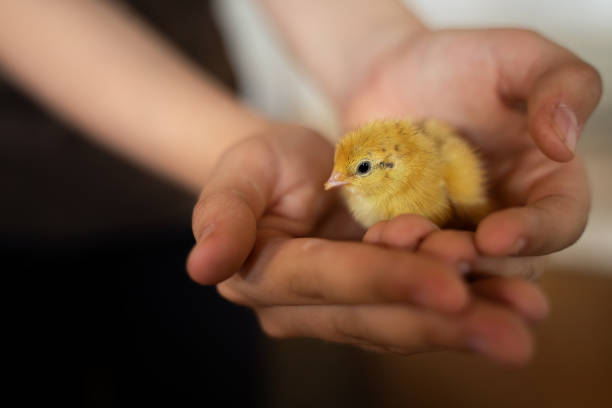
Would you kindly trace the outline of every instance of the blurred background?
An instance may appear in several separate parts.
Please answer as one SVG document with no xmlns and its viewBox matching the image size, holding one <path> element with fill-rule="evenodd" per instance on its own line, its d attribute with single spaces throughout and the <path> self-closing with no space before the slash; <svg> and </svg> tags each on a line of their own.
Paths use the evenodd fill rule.
<svg viewBox="0 0 612 408">
<path fill-rule="evenodd" d="M 274 341 L 261 337 L 252 313 L 220 299 L 213 288 L 194 285 L 184 273 L 184 260 L 193 242 L 189 224 L 196 197 L 105 151 L 51 115 L 0 76 L 0 241 L 0 254 L 10 275 L 20 277 L 17 308 L 26 314 L 18 328 L 34 332 L 27 339 L 28 357 L 35 365 L 25 378 L 38 385 L 56 379 L 72 400 L 76 374 L 81 390 L 80 403 L 93 407 L 158 405 L 177 406 L 225 405 L 279 407 L 445 407 L 450 405 L 460 407 L 606 407 L 612 405 L 612 272 L 612 184 L 606 180 L 612 172 L 612 92 L 606 85 L 612 83 L 612 2 L 605 0 L 550 0 L 534 1 L 470 0 L 461 1 L 421 0 L 407 2 L 432 27 L 516 26 L 535 29 L 571 49 L 598 68 L 604 79 L 604 97 L 580 140 L 579 149 L 587 165 L 593 189 L 593 208 L 587 231 L 576 245 L 551 257 L 542 284 L 552 303 L 552 317 L 536 329 L 538 349 L 533 363 L 522 369 L 507 369 L 472 356 L 440 353 L 403 357 L 372 354 L 346 347 L 308 340 Z M 300 122 L 331 136 L 339 130 L 332 108 L 306 75 L 289 58 L 254 0 L 183 0 L 177 3 L 160 0 L 122 0 L 185 54 L 252 105 L 275 118 Z"/>
</svg>

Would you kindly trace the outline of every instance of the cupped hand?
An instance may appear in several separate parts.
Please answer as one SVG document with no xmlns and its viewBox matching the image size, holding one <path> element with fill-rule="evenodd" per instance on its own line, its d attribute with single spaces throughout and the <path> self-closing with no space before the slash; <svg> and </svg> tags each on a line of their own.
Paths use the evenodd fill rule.
<svg viewBox="0 0 612 408">
<path fill-rule="evenodd" d="M 251 307 L 257 315 L 265 332 L 276 337 L 310 337 L 405 353 L 434 349 L 474 350 L 503 362 L 525 362 L 531 350 L 531 338 L 525 318 L 530 314 L 510 302 L 473 301 L 457 262 L 422 252 L 411 252 L 389 246 L 350 241 L 360 239 L 364 233 L 351 218 L 334 192 L 324 192 L 322 186 L 331 170 L 333 149 L 329 143 L 312 131 L 292 126 L 273 126 L 264 134 L 245 140 L 228 151 L 219 161 L 194 210 L 193 225 L 197 242 L 188 259 L 187 268 L 192 279 L 203 284 L 216 284 L 221 295 L 233 302 Z M 501 299 L 505 295 L 497 288 L 490 288 L 490 297 Z M 534 299 L 539 295 L 527 292 L 526 297 Z"/>
<path fill-rule="evenodd" d="M 438 118 L 456 126 L 475 147 L 485 162 L 492 197 L 499 209 L 483 220 L 476 231 L 475 242 L 481 254 L 493 256 L 518 255 L 541 255 L 559 250 L 575 242 L 584 229 L 589 207 L 589 192 L 584 167 L 574 155 L 575 145 L 582 128 L 599 101 L 602 81 L 594 69 L 567 50 L 532 32 L 521 30 L 448 30 L 425 32 L 413 38 L 375 64 L 368 80 L 357 89 L 342 107 L 345 127 L 349 128 L 378 117 Z"/>
<path fill-rule="evenodd" d="M 483 257 L 477 251 L 474 244 L 475 232 L 462 230 L 441 229 L 426 218 L 412 214 L 405 214 L 388 221 L 382 221 L 369 228 L 363 238 L 364 242 L 428 254 L 457 265 L 468 281 L 470 290 L 477 298 L 483 298 L 509 307 L 528 321 L 537 322 L 548 315 L 548 303 L 540 288 L 530 281 L 539 276 L 542 266 L 539 257 Z"/>
</svg>

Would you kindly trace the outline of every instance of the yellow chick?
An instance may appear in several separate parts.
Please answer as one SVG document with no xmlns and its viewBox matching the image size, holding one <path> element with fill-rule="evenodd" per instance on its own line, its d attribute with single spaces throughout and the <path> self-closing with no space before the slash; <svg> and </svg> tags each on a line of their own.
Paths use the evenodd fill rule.
<svg viewBox="0 0 612 408">
<path fill-rule="evenodd" d="M 349 133 L 341 139 L 336 147 L 333 172 L 325 185 L 325 189 L 343 186 L 342 192 L 351 211 L 358 222 L 366 228 L 382 220 L 387 220 L 401 214 L 410 213 L 423 215 L 441 227 L 455 219 L 475 225 L 491 211 L 486 192 L 484 172 L 479 159 L 472 148 L 450 127 L 433 119 L 415 123 L 405 120 L 377 120 Z"/>
</svg>

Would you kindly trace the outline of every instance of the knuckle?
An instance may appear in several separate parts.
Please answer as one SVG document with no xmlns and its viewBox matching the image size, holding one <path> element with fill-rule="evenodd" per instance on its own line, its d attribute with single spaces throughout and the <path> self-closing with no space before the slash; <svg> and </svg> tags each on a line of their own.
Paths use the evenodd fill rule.
<svg viewBox="0 0 612 408">
<path fill-rule="evenodd" d="M 295 295 L 313 300 L 320 300 L 324 297 L 320 291 L 318 282 L 314 275 L 306 274 L 290 274 L 288 278 L 288 287 L 289 291 Z"/>
<path fill-rule="evenodd" d="M 314 270 L 309 273 L 301 273 L 294 271 L 284 274 L 287 280 L 287 289 L 292 293 L 300 297 L 304 297 L 313 300 L 320 300 L 324 298 L 323 287 L 324 283 L 321 278 L 320 274 Z M 325 247 L 322 240 L 316 239 L 308 239 L 301 242 L 296 240 L 293 243 L 300 246 L 298 249 L 300 258 L 307 259 L 312 259 L 316 257 L 320 259 L 326 258 L 330 258 Z"/>
</svg>

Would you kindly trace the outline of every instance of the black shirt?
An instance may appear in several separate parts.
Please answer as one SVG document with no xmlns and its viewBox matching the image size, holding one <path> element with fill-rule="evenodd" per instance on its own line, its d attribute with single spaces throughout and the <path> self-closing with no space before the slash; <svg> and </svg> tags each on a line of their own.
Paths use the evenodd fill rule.
<svg viewBox="0 0 612 408">
<path fill-rule="evenodd" d="M 251 312 L 220 299 L 213 287 L 202 287 L 190 281 L 185 272 L 185 259 L 193 243 L 190 222 L 195 196 L 96 146 L 77 131 L 58 120 L 0 77 L 0 241 L 3 271 L 20 282 L 8 287 L 13 291 L 12 306 L 19 311 L 15 332 L 24 333 L 21 342 L 29 363 L 21 365 L 31 392 L 53 381 L 52 394 L 78 400 L 85 406 L 255 406 L 261 402 L 256 392 L 262 387 L 256 380 L 260 370 L 256 350 L 256 325 Z M 134 0 L 127 2 L 193 60 L 233 89 L 233 76 L 206 0 L 169 1 Z"/>
</svg>

